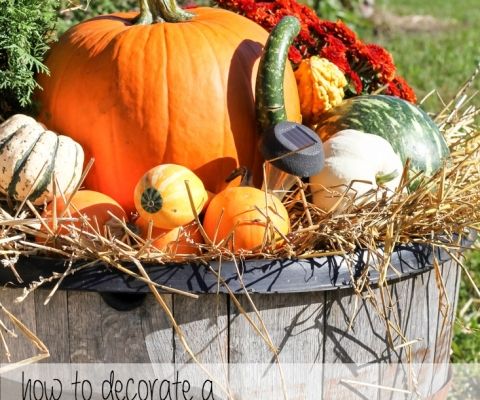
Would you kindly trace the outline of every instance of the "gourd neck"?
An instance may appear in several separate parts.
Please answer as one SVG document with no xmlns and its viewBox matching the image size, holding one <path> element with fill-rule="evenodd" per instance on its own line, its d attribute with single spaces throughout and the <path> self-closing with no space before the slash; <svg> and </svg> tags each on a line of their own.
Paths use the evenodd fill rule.
<svg viewBox="0 0 480 400">
<path fill-rule="evenodd" d="M 273 29 L 270 34 L 266 43 L 263 54 L 260 61 L 256 82 L 255 95 L 256 116 L 260 131 L 264 133 L 272 127 L 280 122 L 287 120 L 284 97 L 284 74 L 290 46 L 300 30 L 300 22 L 296 17 L 290 16 L 285 16 Z"/>
<path fill-rule="evenodd" d="M 381 173 L 376 175 L 376 184 L 379 186 L 381 186 L 389 182 L 398 177 L 399 174 L 398 173 L 395 169 L 394 171 L 387 173 Z"/>
<path fill-rule="evenodd" d="M 242 179 L 239 185 L 241 187 L 254 187 L 253 183 L 253 179 L 251 171 L 246 167 L 245 166 L 241 166 L 232 171 L 232 173 L 226 178 L 226 182 L 228 183 L 232 181 L 237 177 L 241 177 Z"/>
<path fill-rule="evenodd" d="M 194 15 L 182 9 L 175 0 L 139 0 L 140 13 L 134 23 L 137 25 L 146 25 L 161 22 L 180 22 L 190 20 Z"/>
</svg>

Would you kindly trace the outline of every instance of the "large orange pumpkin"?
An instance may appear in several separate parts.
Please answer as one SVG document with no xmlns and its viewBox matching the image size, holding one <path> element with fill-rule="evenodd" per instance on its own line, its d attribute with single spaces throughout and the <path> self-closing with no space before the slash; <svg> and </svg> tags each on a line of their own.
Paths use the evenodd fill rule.
<svg viewBox="0 0 480 400">
<path fill-rule="evenodd" d="M 224 187 L 223 177 L 238 165 L 246 165 L 260 178 L 262 159 L 258 151 L 254 99 L 254 88 L 258 61 L 268 33 L 257 24 L 235 13 L 215 8 L 196 8 L 189 10 L 194 16 L 188 20 L 176 6 L 167 15 L 161 12 L 160 2 L 168 9 L 174 2 L 163 0 L 152 0 L 147 3 L 155 6 L 144 14 L 164 21 L 151 24 L 135 24 L 136 13 L 120 13 L 99 17 L 83 22 L 67 31 L 52 48 L 46 60 L 51 76 L 41 75 L 38 80 L 43 89 L 36 95 L 40 103 L 40 120 L 52 129 L 70 136 L 83 145 L 86 160 L 95 157 L 95 163 L 86 180 L 87 187 L 110 195 L 128 211 L 133 210 L 132 193 L 136 183 L 145 171 L 161 163 L 174 163 L 188 167 L 202 179 L 207 189 L 216 193 Z M 298 94 L 293 70 L 288 65 L 285 76 L 285 101 L 289 120 L 300 121 Z"/>
</svg>

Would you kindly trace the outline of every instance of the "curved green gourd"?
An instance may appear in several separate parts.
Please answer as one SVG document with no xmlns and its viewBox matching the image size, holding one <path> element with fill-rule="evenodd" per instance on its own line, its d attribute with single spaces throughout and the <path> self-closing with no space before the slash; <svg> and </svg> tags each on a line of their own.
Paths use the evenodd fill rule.
<svg viewBox="0 0 480 400">
<path fill-rule="evenodd" d="M 298 34 L 300 30 L 300 22 L 296 17 L 290 16 L 286 16 L 281 20 L 271 32 L 265 46 L 263 54 L 259 64 L 256 82 L 255 95 L 255 102 L 257 119 L 261 133 L 263 133 L 276 124 L 287 119 L 284 98 L 284 73 L 288 55 L 288 50 L 294 39 Z"/>
</svg>

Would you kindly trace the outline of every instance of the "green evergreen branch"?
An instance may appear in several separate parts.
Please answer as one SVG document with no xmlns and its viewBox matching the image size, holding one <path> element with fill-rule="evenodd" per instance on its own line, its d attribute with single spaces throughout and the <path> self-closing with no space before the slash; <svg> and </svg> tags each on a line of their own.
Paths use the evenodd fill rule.
<svg viewBox="0 0 480 400">
<path fill-rule="evenodd" d="M 50 44 L 55 37 L 55 26 L 57 18 L 57 11 L 60 5 L 60 0 L 0 0 L 0 51 L 0 116 L 5 117 L 30 105 L 33 91 L 39 86 L 35 80 L 35 74 L 41 72 L 49 72 L 42 61 Z"/>
</svg>

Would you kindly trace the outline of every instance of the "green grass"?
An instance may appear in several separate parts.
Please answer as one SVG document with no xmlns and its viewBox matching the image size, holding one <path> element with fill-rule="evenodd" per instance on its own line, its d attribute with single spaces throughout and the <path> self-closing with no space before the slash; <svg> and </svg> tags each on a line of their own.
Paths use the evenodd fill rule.
<svg viewBox="0 0 480 400">
<path fill-rule="evenodd" d="M 363 40 L 379 43 L 392 53 L 399 73 L 415 88 L 419 99 L 435 89 L 445 101 L 451 100 L 459 88 L 471 75 L 480 59 L 480 48 L 479 44 L 480 34 L 480 8 L 477 0 L 457 0 L 453 1 L 437 0 L 425 0 L 421 2 L 417 0 L 377 0 L 377 7 L 381 7 L 390 12 L 403 15 L 428 14 L 443 19 L 448 18 L 458 21 L 453 28 L 435 33 L 408 34 L 397 32 L 393 32 L 376 36 L 366 31 L 359 32 Z M 464 309 L 462 315 L 458 314 L 454 329 L 455 333 L 452 348 L 452 361 L 461 363 L 472 362 L 480 362 L 480 303 L 466 304 L 471 299 L 478 299 L 476 291 L 464 276 L 461 285 L 458 310 Z M 480 286 L 480 252 L 472 252 L 468 258 L 467 267 L 477 285 Z M 439 111 L 441 103 L 435 95 L 425 102 L 424 108 L 431 112 Z M 480 78 L 477 78 L 473 89 L 480 90 Z M 480 94 L 472 102 L 480 108 Z"/>
<path fill-rule="evenodd" d="M 452 346 L 452 361 L 460 363 L 480 363 L 480 304 L 476 300 L 480 300 L 478 295 L 473 287 L 464 276 L 463 282 L 461 283 L 459 299 L 458 315 L 454 329 L 455 334 Z M 480 252 L 472 252 L 468 258 L 467 268 L 471 276 L 478 286 L 480 279 Z"/>
<path fill-rule="evenodd" d="M 480 48 L 479 44 L 480 32 L 480 8 L 477 0 L 458 0 L 454 1 L 436 0 L 427 0 L 420 2 L 416 0 L 377 0 L 377 6 L 390 12 L 402 15 L 425 14 L 434 16 L 441 19 L 453 19 L 457 24 L 453 27 L 433 34 L 427 33 L 404 34 L 400 32 L 375 36 L 362 31 L 363 40 L 376 42 L 387 48 L 393 55 L 399 74 L 405 77 L 410 84 L 415 87 L 419 100 L 432 90 L 437 90 L 444 100 L 449 100 L 463 83 L 472 73 L 480 59 Z M 437 111 L 442 104 L 433 97 L 425 103 L 425 108 L 430 111 Z M 480 80 L 476 81 L 475 88 L 480 91 Z M 475 103 L 480 106 L 480 97 L 476 98 Z"/>
</svg>

